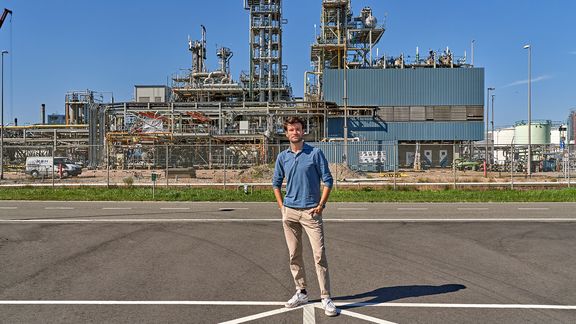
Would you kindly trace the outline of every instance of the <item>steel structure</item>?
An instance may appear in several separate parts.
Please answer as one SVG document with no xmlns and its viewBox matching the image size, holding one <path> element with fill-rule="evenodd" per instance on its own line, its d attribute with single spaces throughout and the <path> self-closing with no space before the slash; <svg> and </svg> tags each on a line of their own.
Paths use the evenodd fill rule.
<svg viewBox="0 0 576 324">
<path fill-rule="evenodd" d="M 311 100 L 323 100 L 322 86 L 324 69 L 344 69 L 372 67 L 376 62 L 373 56 L 373 46 L 379 42 L 386 29 L 382 25 L 378 25 L 377 20 L 372 14 L 372 9 L 368 7 L 362 9 L 360 16 L 353 17 L 350 0 L 323 0 L 319 35 L 315 35 L 316 41 L 311 47 L 311 55 L 310 59 L 314 69 L 305 73 L 305 97 Z"/>
<path fill-rule="evenodd" d="M 249 75 L 245 75 L 241 78 L 243 82 L 248 83 L 248 91 L 250 100 L 262 102 L 279 101 L 286 101 L 290 100 L 292 95 L 290 86 L 287 84 L 285 74 L 287 67 L 282 64 L 282 25 L 288 22 L 282 18 L 282 0 L 245 0 L 244 4 L 244 8 L 250 12 L 250 68 Z"/>
<path fill-rule="evenodd" d="M 206 44 L 206 28 L 202 26 L 201 40 L 188 41 L 188 46 L 189 50 L 192 54 L 192 67 L 183 74 L 177 74 L 172 77 L 172 89 L 174 100 L 178 102 L 216 102 L 239 101 L 244 100 L 246 96 L 246 91 L 243 86 L 237 83 L 232 79 L 230 71 L 230 60 L 234 54 L 229 48 L 223 47 L 219 48 L 217 52 L 217 56 L 219 60 L 219 69 L 214 71 L 208 71 L 206 64 L 207 55 Z"/>
</svg>

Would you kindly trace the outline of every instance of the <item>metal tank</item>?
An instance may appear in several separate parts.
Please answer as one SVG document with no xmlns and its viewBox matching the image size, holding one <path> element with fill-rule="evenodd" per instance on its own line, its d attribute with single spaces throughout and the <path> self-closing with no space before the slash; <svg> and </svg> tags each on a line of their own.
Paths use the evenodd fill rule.
<svg viewBox="0 0 576 324">
<path fill-rule="evenodd" d="M 551 132 L 551 121 L 547 120 L 548 121 L 531 121 L 531 144 L 534 145 L 550 144 L 551 142 L 550 136 Z M 528 144 L 528 125 L 527 121 L 520 121 L 515 124 L 514 130 L 515 144 L 525 145 Z"/>
</svg>

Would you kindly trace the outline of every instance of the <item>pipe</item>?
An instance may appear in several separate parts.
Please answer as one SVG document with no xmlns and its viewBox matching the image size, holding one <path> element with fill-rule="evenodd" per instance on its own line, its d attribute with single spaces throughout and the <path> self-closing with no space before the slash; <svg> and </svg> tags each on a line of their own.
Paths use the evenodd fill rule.
<svg viewBox="0 0 576 324">
<path fill-rule="evenodd" d="M 41 124 L 44 125 L 46 124 L 45 119 L 46 121 L 45 116 L 46 118 L 45 111 L 45 104 L 41 104 Z"/>
</svg>

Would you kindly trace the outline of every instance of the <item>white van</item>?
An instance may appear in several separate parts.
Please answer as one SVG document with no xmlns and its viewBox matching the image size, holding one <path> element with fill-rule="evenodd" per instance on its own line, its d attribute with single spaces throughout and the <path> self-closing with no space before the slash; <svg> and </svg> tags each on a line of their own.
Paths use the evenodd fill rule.
<svg viewBox="0 0 576 324">
<path fill-rule="evenodd" d="M 51 172 L 55 171 L 55 176 L 63 177 L 74 176 L 79 176 L 82 172 L 82 167 L 65 157 L 27 157 L 25 173 L 35 178 L 44 177 L 51 177 Z"/>
</svg>

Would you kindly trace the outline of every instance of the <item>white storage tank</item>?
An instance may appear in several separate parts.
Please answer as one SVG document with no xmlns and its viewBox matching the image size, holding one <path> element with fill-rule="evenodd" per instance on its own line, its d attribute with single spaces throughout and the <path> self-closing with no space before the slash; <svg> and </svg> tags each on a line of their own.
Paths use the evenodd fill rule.
<svg viewBox="0 0 576 324">
<path fill-rule="evenodd" d="M 544 145 L 551 143 L 550 135 L 551 137 L 551 121 L 531 121 L 531 145 Z M 515 135 L 514 144 L 524 145 L 528 144 L 528 125 L 527 121 L 520 121 L 515 124 Z"/>
</svg>

